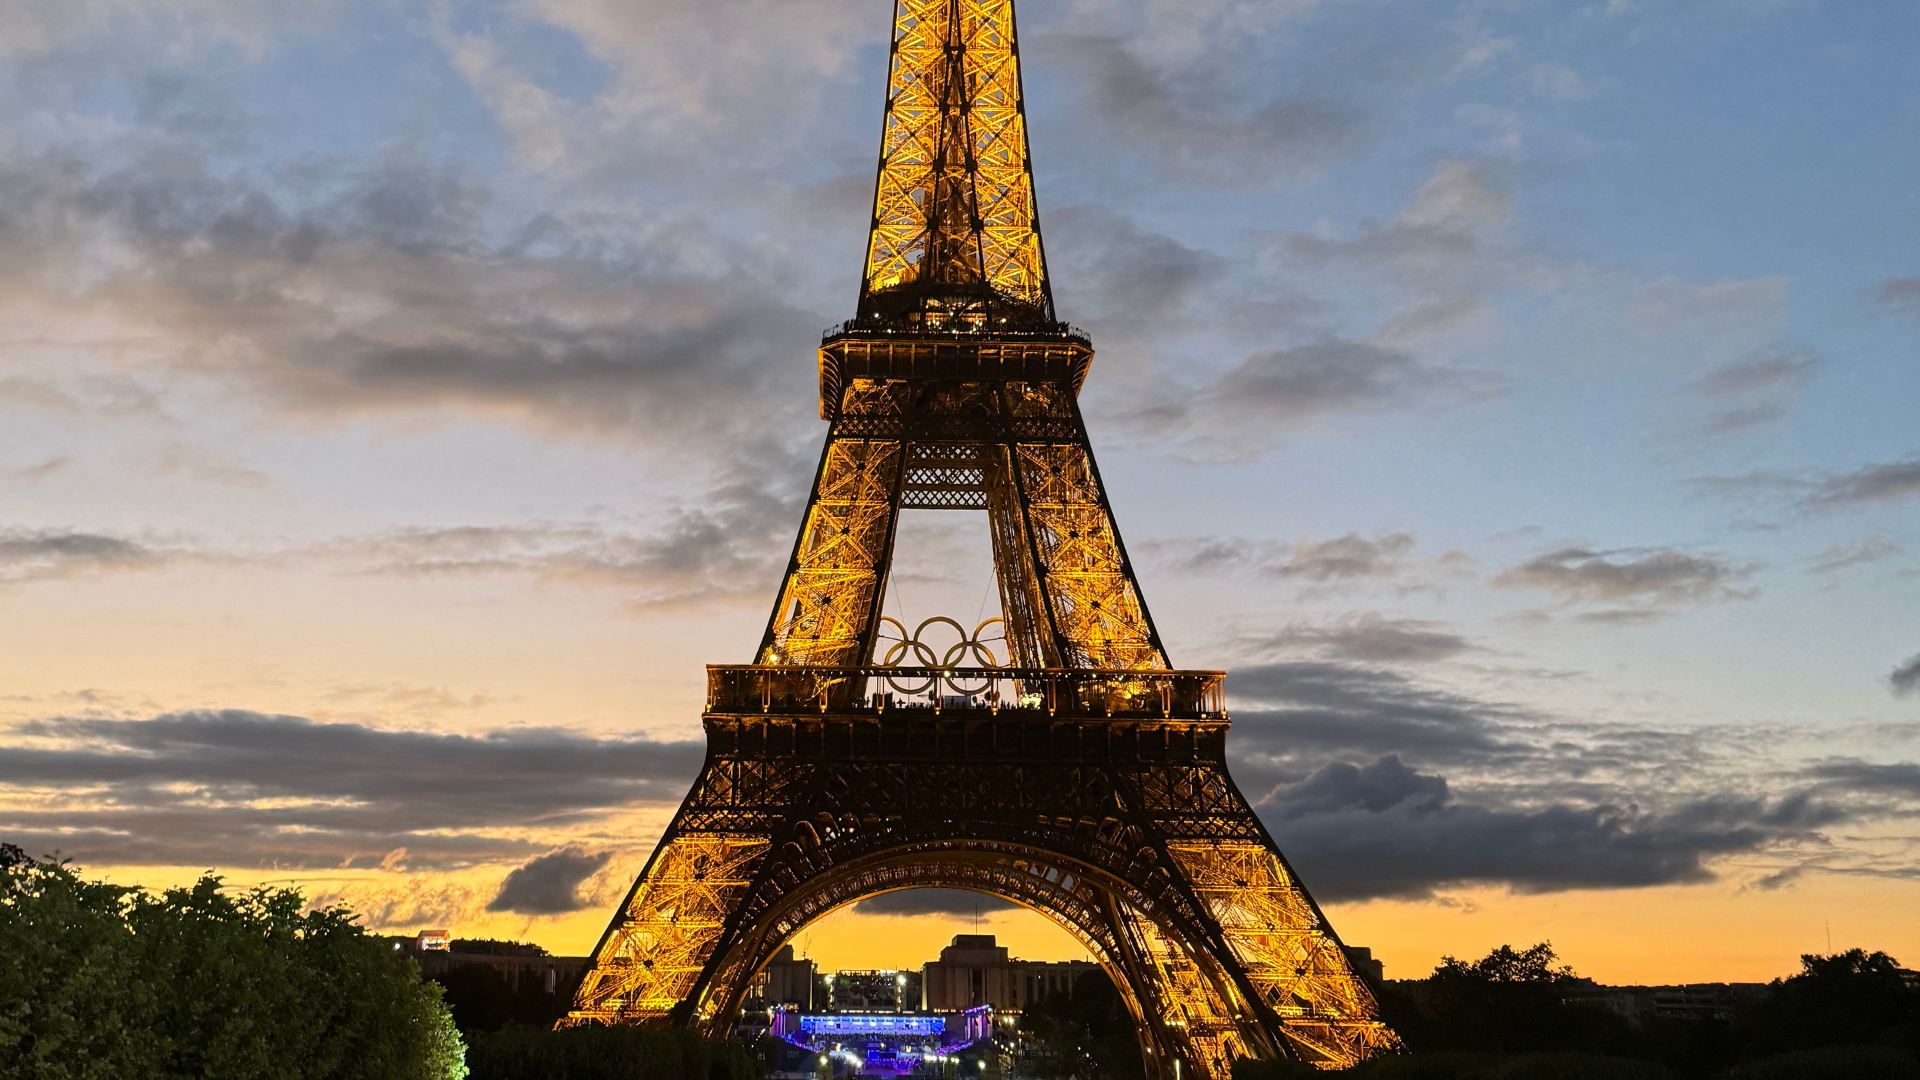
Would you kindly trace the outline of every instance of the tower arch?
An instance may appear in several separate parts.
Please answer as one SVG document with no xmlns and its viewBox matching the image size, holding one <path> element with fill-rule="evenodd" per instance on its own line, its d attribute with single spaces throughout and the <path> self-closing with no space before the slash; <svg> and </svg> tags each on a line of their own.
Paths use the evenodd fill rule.
<svg viewBox="0 0 1920 1080">
<path fill-rule="evenodd" d="M 962 889 L 1010 901 L 1044 916 L 1078 940 L 1106 971 L 1135 1021 L 1143 1055 L 1149 1059 L 1188 1058 L 1210 1073 L 1226 1069 L 1233 1058 L 1260 1051 L 1270 1057 L 1277 1048 L 1259 1044 L 1259 1028 L 1240 1030 L 1250 1009 L 1201 942 L 1205 930 L 1181 924 L 1177 915 L 1128 883 L 1067 853 L 1029 844 L 950 837 L 875 853 L 833 867 L 808 881 L 774 906 L 714 964 L 715 979 L 689 996 L 689 1023 L 716 1036 L 731 1028 L 752 979 L 781 948 L 818 920 L 860 900 L 894 891 L 930 887 Z"/>
</svg>

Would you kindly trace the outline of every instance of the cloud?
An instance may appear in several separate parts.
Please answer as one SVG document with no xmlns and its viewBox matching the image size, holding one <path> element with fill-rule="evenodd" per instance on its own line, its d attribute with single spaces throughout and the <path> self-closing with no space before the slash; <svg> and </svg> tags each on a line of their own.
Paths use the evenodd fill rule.
<svg viewBox="0 0 1920 1080">
<path fill-rule="evenodd" d="M 697 743 L 599 738 L 557 728 L 513 728 L 472 735 L 393 730 L 236 710 L 170 713 L 145 720 L 57 718 L 13 727 L 0 758 L 0 786 L 16 795 L 0 811 L 0 828 L 25 846 L 62 851 L 85 863 L 105 864 L 335 867 L 355 861 L 373 864 L 395 849 L 405 847 L 410 868 L 454 867 L 536 855 L 546 847 L 521 838 L 527 829 L 575 829 L 624 807 L 679 799 L 697 770 L 703 749 Z"/>
<path fill-rule="evenodd" d="M 1546 552 L 1497 575 L 1493 583 L 1499 587 L 1541 589 L 1558 595 L 1564 602 L 1626 602 L 1644 606 L 1621 613 L 1594 613 L 1598 622 L 1610 618 L 1641 619 L 1648 608 L 1707 603 L 1751 597 L 1752 591 L 1738 587 L 1755 568 L 1733 563 L 1717 555 L 1695 555 L 1669 548 L 1601 551 L 1575 547 Z"/>
<path fill-rule="evenodd" d="M 537 857 L 511 871 L 503 881 L 498 892 L 485 909 L 490 912 L 511 912 L 530 915 L 555 915 L 580 910 L 589 905 L 576 894 L 579 886 L 608 862 L 612 852 L 590 854 L 576 847 L 566 847 Z"/>
<path fill-rule="evenodd" d="M 1803 510 L 1817 513 L 1858 509 L 1920 497 L 1920 455 L 1890 462 L 1868 464 L 1848 473 L 1827 473 L 1758 471 L 1736 476 L 1714 476 L 1694 478 L 1692 485 L 1705 492 L 1725 497 L 1755 497 L 1798 495 L 1796 505 Z"/>
<path fill-rule="evenodd" d="M 1877 561 L 1904 553 L 1904 547 L 1891 538 L 1883 535 L 1872 535 L 1857 541 L 1832 546 L 1815 557 L 1809 572 L 1816 573 L 1831 573 L 1842 569 Z"/>
<path fill-rule="evenodd" d="M 773 528 L 731 528 L 745 516 L 722 507 L 714 510 L 687 510 L 671 515 L 662 531 L 641 535 L 612 531 L 592 523 L 400 529 L 332 542 L 310 553 L 343 560 L 364 572 L 416 577 L 513 573 L 535 575 L 543 579 L 638 589 L 632 602 L 643 607 L 696 603 L 764 593 L 774 585 L 781 557 Z"/>
<path fill-rule="evenodd" d="M 316 908 L 338 905 L 350 909 L 360 924 L 372 930 L 416 931 L 426 927 L 452 927 L 471 920 L 483 919 L 488 894 L 478 885 L 410 874 L 397 882 L 372 881 L 317 885 L 310 894 L 309 903 Z"/>
<path fill-rule="evenodd" d="M 1273 634 L 1249 636 L 1245 643 L 1253 649 L 1263 651 L 1306 649 L 1329 659 L 1376 663 L 1415 663 L 1445 660 L 1477 648 L 1463 636 L 1441 629 L 1443 624 L 1426 620 L 1386 619 L 1374 613 L 1348 615 L 1327 625 L 1294 624 Z"/>
<path fill-rule="evenodd" d="M 1272 571 L 1279 576 L 1322 582 L 1345 579 L 1392 577 L 1401 569 L 1403 556 L 1412 550 L 1415 541 L 1410 533 L 1396 532 L 1367 539 L 1355 534 L 1318 542 L 1306 542 L 1297 546 L 1289 560 Z"/>
<path fill-rule="evenodd" d="M 1898 664 L 1887 677 L 1891 689 L 1896 696 L 1908 696 L 1920 691 L 1920 652 Z"/>
<path fill-rule="evenodd" d="M 1690 391 L 1713 408 L 1701 427 L 1708 434 L 1722 434 L 1753 428 L 1784 417 L 1815 378 L 1824 363 L 1820 356 L 1808 348 L 1790 348 L 1716 368 L 1687 385 Z"/>
<path fill-rule="evenodd" d="M 1515 728 L 1537 718 L 1512 704 L 1482 700 L 1422 684 L 1398 672 L 1322 661 L 1286 661 L 1233 668 L 1226 681 L 1236 720 L 1229 736 L 1229 751 L 1252 767 L 1249 776 L 1267 777 L 1314 768 L 1331 759 L 1401 754 L 1426 762 L 1490 766 L 1535 752 Z"/>
<path fill-rule="evenodd" d="M 1710 859 L 1818 838 L 1819 827 L 1844 819 L 1845 812 L 1801 794 L 1774 801 L 1724 796 L 1691 799 L 1659 812 L 1618 806 L 1558 804 L 1516 810 L 1458 803 L 1443 777 L 1418 773 L 1390 754 L 1364 766 L 1331 762 L 1299 782 L 1279 787 L 1259 805 L 1279 844 L 1317 895 L 1328 900 L 1426 896 L 1449 884 L 1495 884 L 1523 892 L 1642 887 L 1711 880 Z"/>
<path fill-rule="evenodd" d="M 1357 271 L 1389 280 L 1399 292 L 1404 306 L 1383 335 L 1408 341 L 1425 335 L 1414 330 L 1438 331 L 1484 315 L 1484 295 L 1498 290 L 1555 288 L 1565 282 L 1571 269 L 1519 250 L 1507 236 L 1515 205 L 1503 167 L 1487 161 L 1450 159 L 1439 162 L 1392 219 L 1363 228 L 1346 237 L 1300 232 L 1275 233 L 1265 242 L 1263 258 L 1278 268 L 1318 271 Z"/>
<path fill-rule="evenodd" d="M 896 891 L 867 898 L 857 903 L 856 910 L 862 915 L 905 916 L 939 915 L 954 918 L 965 918 L 1016 909 L 1019 905 L 996 896 L 957 889 L 922 888 Z"/>
<path fill-rule="evenodd" d="M 1071 312 L 1075 321 L 1097 325 L 1105 337 L 1128 339 L 1163 333 L 1183 319 L 1226 277 L 1229 267 L 1225 258 L 1144 228 L 1130 219 L 1101 208 L 1070 206 L 1049 213 L 1047 239 L 1050 272 L 1062 310 Z"/>
<path fill-rule="evenodd" d="M 1243 460 L 1261 456 L 1282 440 L 1329 418 L 1403 410 L 1449 409 L 1482 402 L 1506 393 L 1512 380 L 1503 372 L 1467 366 L 1443 355 L 1449 338 L 1485 330 L 1498 322 L 1486 294 L 1509 288 L 1550 288 L 1563 274 L 1515 250 L 1505 237 L 1513 203 L 1494 165 L 1449 160 L 1436 167 L 1393 220 L 1342 238 L 1313 233 L 1256 234 L 1251 266 L 1202 260 L 1192 249 L 1162 238 L 1158 263 L 1165 278 L 1184 272 L 1191 281 L 1219 266 L 1223 275 L 1208 309 L 1177 288 L 1136 302 L 1155 317 L 1119 325 L 1130 341 L 1159 335 L 1187 350 L 1204 339 L 1208 354 L 1239 358 L 1229 366 L 1171 366 L 1163 359 L 1154 378 L 1128 389 L 1127 407 L 1113 410 L 1121 424 L 1186 456 L 1203 460 Z M 1366 310 L 1386 313 L 1372 332 L 1336 332 L 1345 304 L 1318 299 L 1330 284 L 1340 297 L 1369 296 L 1383 280 L 1391 294 Z M 1358 273 L 1359 282 L 1327 280 L 1335 272 Z"/>
<path fill-rule="evenodd" d="M 1143 433 L 1178 440 L 1188 456 L 1205 459 L 1240 460 L 1261 456 L 1284 437 L 1328 416 L 1408 409 L 1447 408 L 1487 400 L 1506 390 L 1508 378 L 1494 372 L 1429 364 L 1404 351 L 1360 340 L 1329 338 L 1305 344 L 1257 351 L 1197 389 L 1162 387 L 1155 391 L 1154 404 L 1127 414 L 1123 420 Z"/>
<path fill-rule="evenodd" d="M 786 302 L 747 269 L 756 262 L 714 231 L 642 216 L 546 214 L 502 228 L 487 212 L 490 193 L 465 176 L 394 159 L 354 168 L 316 168 L 300 191 L 213 174 L 198 156 L 178 150 L 152 154 L 116 171 L 29 160 L 0 167 L 0 261 L 14 268 L 0 287 L 44 352 L 84 358 L 77 366 L 124 376 L 122 366 L 174 381 L 210 379 L 245 390 L 266 407 L 318 422 L 385 414 L 497 416 L 570 437 L 592 435 L 718 454 L 733 436 L 764 436 L 805 416 L 804 373 L 784 360 L 823 320 Z"/>
<path fill-rule="evenodd" d="M 864 48 L 885 47 L 889 25 L 884 8 L 825 0 L 708 4 L 663 0 L 540 0 L 512 13 L 538 22 L 537 35 L 559 29 L 576 38 L 587 54 L 580 63 L 597 65 L 605 83 L 589 104 L 574 108 L 530 92 L 539 89 L 529 75 L 510 66 L 513 42 L 445 29 L 440 42 L 515 139 L 522 160 L 542 161 L 541 146 L 563 137 L 573 168 L 619 181 L 618 168 L 643 177 L 719 161 L 757 172 L 768 167 L 768 154 L 792 143 L 818 155 L 816 113 L 822 100 L 853 72 L 855 56 Z M 881 93 L 877 82 L 861 86 L 860 102 L 878 110 Z M 490 35 L 511 29 L 511 20 L 495 15 L 483 21 Z M 557 118 L 564 130 L 541 132 Z M 715 140 L 715 131 L 729 132 L 730 139 Z"/>
<path fill-rule="evenodd" d="M 63 579 L 86 573 L 155 569 L 166 561 L 161 552 L 131 540 L 95 533 L 64 531 L 34 531 L 0 530 L 0 584 Z"/>
<path fill-rule="evenodd" d="M 1848 509 L 1872 504 L 1896 502 L 1920 497 L 1920 456 L 1900 461 L 1869 465 L 1850 473 L 1827 476 L 1814 483 L 1804 501 L 1806 505 L 1816 509 Z"/>
<path fill-rule="evenodd" d="M 125 537 L 81 531 L 0 531 L 0 584 L 61 579 L 117 570 L 153 570 L 192 561 L 285 568 L 297 564 L 324 570 L 413 577 L 526 573 L 544 580 L 631 589 L 626 602 L 643 609 L 721 602 L 745 595 L 761 597 L 776 583 L 805 494 L 797 487 L 804 477 L 777 448 L 764 447 L 751 466 L 722 467 L 698 507 L 666 511 L 662 525 L 649 533 L 628 532 L 596 522 L 531 522 L 519 524 L 397 528 L 306 544 L 279 547 L 159 546 Z M 252 470 L 238 470 L 243 474 L 218 481 L 253 486 Z"/>
<path fill-rule="evenodd" d="M 1224 374 L 1208 393 L 1211 404 L 1286 425 L 1298 424 L 1321 414 L 1446 405 L 1480 400 L 1504 390 L 1506 380 L 1495 373 L 1428 365 L 1403 352 L 1359 341 L 1333 339 L 1302 346 L 1258 352 Z"/>
<path fill-rule="evenodd" d="M 1887 306 L 1905 310 L 1920 319 L 1920 277 L 1886 279 L 1882 284 L 1878 292 L 1878 299 Z"/>
<path fill-rule="evenodd" d="M 1216 83 L 1166 64 L 1157 66 L 1137 55 L 1127 42 L 1115 36 L 1051 33 L 1033 37 L 1029 51 L 1071 67 L 1083 78 L 1083 101 L 1093 116 L 1115 136 L 1139 145 L 1163 171 L 1185 179 L 1224 185 L 1262 184 L 1279 179 L 1310 179 L 1354 152 L 1365 140 L 1369 128 L 1357 111 L 1329 99 L 1315 96 L 1280 96 L 1242 107 Z"/>
<path fill-rule="evenodd" d="M 1920 800 L 1920 764 L 1910 763 L 1882 764 L 1847 758 L 1837 758 L 1815 764 L 1806 770 L 1806 775 L 1829 784 L 1842 791 L 1869 791 Z M 1914 667 L 1914 661 L 1909 661 L 1907 667 Z"/>
<path fill-rule="evenodd" d="M 1354 533 L 1323 540 L 1302 541 L 1290 546 L 1274 541 L 1237 537 L 1202 536 L 1153 541 L 1141 546 L 1163 557 L 1173 569 L 1191 573 L 1214 573 L 1245 568 L 1266 575 L 1323 585 L 1340 582 L 1391 579 L 1407 570 L 1416 541 L 1411 533 L 1393 532 L 1367 537 Z"/>
</svg>

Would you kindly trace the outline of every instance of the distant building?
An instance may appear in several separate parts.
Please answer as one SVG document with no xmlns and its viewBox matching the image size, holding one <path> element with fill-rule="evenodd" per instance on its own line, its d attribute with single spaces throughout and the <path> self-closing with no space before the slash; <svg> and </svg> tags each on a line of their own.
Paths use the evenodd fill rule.
<svg viewBox="0 0 1920 1080">
<path fill-rule="evenodd" d="M 793 947 L 788 945 L 780 949 L 750 985 L 746 1002 L 746 1008 L 767 1008 L 790 1005 L 803 1012 L 826 1007 L 825 999 L 816 997 L 816 973 L 814 960 L 796 959 Z"/>
<path fill-rule="evenodd" d="M 428 930 L 412 936 L 392 939 L 395 949 L 413 955 L 425 977 L 434 978 L 460 966 L 477 965 L 489 967 L 499 973 L 512 993 L 533 992 L 571 997 L 591 962 L 591 957 L 563 957 L 547 955 L 540 947 L 521 943 L 451 939 L 446 930 Z"/>
<path fill-rule="evenodd" d="M 1384 967 L 1383 962 L 1373 957 L 1369 947 L 1342 946 L 1351 967 L 1377 992 L 1384 982 Z"/>
<path fill-rule="evenodd" d="M 937 1013 L 956 1012 L 987 1004 L 1000 1013 L 1018 1013 L 1051 995 L 1071 993 L 1079 979 L 1100 971 L 1099 965 L 1084 961 L 1043 962 L 1010 958 L 1006 947 L 998 946 L 994 935 L 962 935 L 955 936 L 951 945 L 943 949 L 939 959 L 923 966 L 924 1008 Z"/>
<path fill-rule="evenodd" d="M 1571 988 L 1563 1001 L 1607 1009 L 1636 1026 L 1655 1019 L 1692 1021 L 1732 1019 L 1739 1009 L 1765 995 L 1768 986 L 1761 983 L 1713 983 L 1654 986 L 1604 986 L 1582 980 L 1584 985 Z"/>
</svg>

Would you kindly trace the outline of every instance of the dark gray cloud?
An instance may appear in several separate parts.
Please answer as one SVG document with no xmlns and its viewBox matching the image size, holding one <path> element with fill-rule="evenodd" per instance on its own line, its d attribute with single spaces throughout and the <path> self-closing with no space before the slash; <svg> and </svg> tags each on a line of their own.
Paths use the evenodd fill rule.
<svg viewBox="0 0 1920 1080">
<path fill-rule="evenodd" d="M 1249 767 L 1243 779 L 1270 785 L 1289 775 L 1293 778 L 1328 761 L 1399 753 L 1423 762 L 1496 767 L 1500 762 L 1533 757 L 1537 751 L 1513 729 L 1536 718 L 1516 705 L 1481 700 L 1423 684 L 1395 671 L 1320 661 L 1296 661 L 1233 668 L 1225 682 L 1235 711 L 1228 748 Z"/>
<path fill-rule="evenodd" d="M 1895 461 L 1869 464 L 1848 473 L 1785 472 L 1761 471 L 1735 476 L 1699 477 L 1690 482 L 1700 490 L 1723 497 L 1779 497 L 1797 494 L 1796 506 L 1804 511 L 1823 512 L 1850 510 L 1920 498 L 1920 456 Z"/>
<path fill-rule="evenodd" d="M 1907 696 L 1920 691 L 1920 652 L 1903 661 L 1892 670 L 1888 677 L 1890 687 L 1897 696 Z"/>
<path fill-rule="evenodd" d="M 1158 554 L 1174 569 L 1194 573 L 1213 573 L 1241 569 L 1321 585 L 1343 582 L 1393 578 L 1405 570 L 1417 542 L 1411 533 L 1393 532 L 1367 537 L 1354 533 L 1323 540 L 1302 541 L 1290 546 L 1279 542 L 1239 537 L 1200 536 L 1153 541 L 1141 546 Z"/>
<path fill-rule="evenodd" d="M 1442 776 L 1420 774 L 1389 755 L 1363 767 L 1340 761 L 1326 765 L 1301 781 L 1276 789 L 1259 807 L 1279 843 L 1316 895 L 1329 900 L 1424 896 L 1451 884 L 1495 884 L 1523 892 L 1642 887 L 1712 879 L 1707 862 L 1715 857 L 1816 838 L 1818 828 L 1844 819 L 1844 812 L 1801 793 L 1776 802 L 1734 797 L 1697 798 L 1655 813 L 1628 806 L 1562 804 L 1520 809 L 1489 808 L 1456 802 Z"/>
<path fill-rule="evenodd" d="M 463 176 L 394 160 L 355 171 L 304 176 L 299 191 L 213 175 L 199 158 L 176 148 L 117 170 L 28 161 L 0 168 L 0 259 L 14 268 L 0 287 L 44 292 L 39 301 L 143 329 L 174 378 L 212 377 L 250 389 L 274 407 L 321 417 L 401 411 L 489 413 L 577 436 L 587 433 L 717 452 L 731 435 L 798 429 L 806 414 L 806 366 L 790 362 L 826 320 L 788 304 L 746 268 L 757 264 L 717 234 L 645 219 L 546 215 L 503 229 L 486 190 Z M 111 267 L 78 292 L 50 292 L 59 261 L 101 245 L 118 253 Z"/>
<path fill-rule="evenodd" d="M 1712 407 L 1701 428 L 1709 434 L 1731 433 L 1759 426 L 1784 417 L 1816 377 L 1824 363 L 1815 351 L 1801 347 L 1786 347 L 1769 354 L 1732 363 L 1709 372 L 1688 385 L 1689 390 Z"/>
<path fill-rule="evenodd" d="M 1276 575 L 1322 583 L 1345 579 L 1393 577 L 1404 566 L 1404 557 L 1414 548 L 1415 538 L 1407 532 L 1393 532 L 1369 539 L 1356 534 L 1320 541 L 1304 542 L 1296 546 L 1290 558 L 1284 563 L 1271 568 Z"/>
<path fill-rule="evenodd" d="M 1443 624 L 1422 620 L 1388 619 L 1372 613 L 1350 615 L 1328 625 L 1294 624 L 1271 634 L 1247 636 L 1243 643 L 1254 651 L 1307 650 L 1329 659 L 1376 663 L 1420 663 L 1447 659 L 1476 649 L 1464 636 L 1442 629 Z"/>
<path fill-rule="evenodd" d="M 1808 776 L 1841 791 L 1857 793 L 1862 792 L 1891 795 L 1920 800 L 1920 764 L 1910 763 L 1880 764 L 1854 759 L 1833 759 L 1813 765 L 1805 771 Z"/>
<path fill-rule="evenodd" d="M 938 915 L 963 918 L 1014 909 L 1020 906 L 997 896 L 956 889 L 925 888 L 895 891 L 864 899 L 855 906 L 860 914 L 903 916 Z"/>
<path fill-rule="evenodd" d="M 162 553 L 135 541 L 103 534 L 74 531 L 34 531 L 0 530 L 0 583 L 57 579 L 91 572 L 154 569 L 165 561 Z"/>
<path fill-rule="evenodd" d="M 1813 483 L 1803 502 L 1816 509 L 1845 509 L 1920 498 L 1920 457 L 1866 466 L 1849 473 L 1827 476 Z"/>
<path fill-rule="evenodd" d="M 1432 364 L 1400 349 L 1348 338 L 1326 338 L 1301 345 L 1258 350 L 1231 368 L 1192 387 L 1163 380 L 1140 394 L 1141 403 L 1117 412 L 1116 420 L 1142 437 L 1170 442 L 1179 455 L 1199 460 L 1247 460 L 1267 453 L 1276 443 L 1326 417 L 1400 410 L 1452 408 L 1487 400 L 1505 391 L 1509 380 L 1496 372 Z"/>
<path fill-rule="evenodd" d="M 536 523 L 521 525 L 398 529 L 372 535 L 346 538 L 292 554 L 338 560 L 364 572 L 418 576 L 518 573 L 549 579 L 636 590 L 632 603 L 648 607 L 705 602 L 743 595 L 762 595 L 776 586 L 804 497 L 788 479 L 804 475 L 797 471 L 779 481 L 732 491 L 724 484 L 714 487 L 709 505 L 671 513 L 662 528 L 642 535 L 615 530 L 593 523 Z"/>
<path fill-rule="evenodd" d="M 1367 126 L 1362 116 L 1348 106 L 1318 96 L 1279 96 L 1244 106 L 1209 78 L 1159 68 L 1140 59 L 1120 37 L 1053 33 L 1032 36 L 1027 49 L 1048 62 L 1069 66 L 1082 77 L 1084 106 L 1115 136 L 1141 147 L 1166 173 L 1210 184 L 1246 185 L 1313 176 L 1352 153 L 1366 140 Z"/>
<path fill-rule="evenodd" d="M 156 546 L 143 541 L 91 531 L 0 531 L 0 583 L 64 578 L 90 572 L 157 569 L 183 562 L 282 566 L 297 563 L 350 572 L 420 577 L 514 573 L 628 590 L 629 603 L 644 607 L 702 603 L 747 594 L 761 596 L 775 586 L 805 499 L 806 466 L 780 445 L 748 442 L 735 446 L 709 474 L 707 490 L 696 506 L 669 511 L 652 532 L 628 532 L 596 522 L 530 522 L 521 524 L 402 528 L 291 547 Z"/>
<path fill-rule="evenodd" d="M 1186 245 L 1166 235 L 1142 229 L 1135 221 L 1103 209 L 1075 205 L 1050 212 L 1047 239 L 1050 272 L 1062 311 L 1110 336 L 1130 338 L 1162 333 L 1177 326 L 1227 274 L 1227 260 L 1213 253 Z"/>
<path fill-rule="evenodd" d="M 47 793 L 48 799 L 12 802 L 0 819 L 0 830 L 31 849 L 63 851 L 81 861 L 101 864 L 339 866 L 349 861 L 378 862 L 402 847 L 408 866 L 452 866 L 539 854 L 536 844 L 486 835 L 488 829 L 574 827 L 636 803 L 677 801 L 696 772 L 703 752 L 698 743 L 600 738 L 555 728 L 517 728 L 472 735 L 383 730 L 355 723 L 318 723 L 301 717 L 224 710 L 168 714 L 145 720 L 53 718 L 12 728 L 0 760 L 0 785 Z"/>
<path fill-rule="evenodd" d="M 1895 308 L 1903 309 L 1920 319 L 1920 277 L 1891 278 L 1883 282 L 1878 292 L 1878 297 L 1882 303 Z"/>
<path fill-rule="evenodd" d="M 584 909 L 588 904 L 577 895 L 579 886 L 608 862 L 612 852 L 590 854 L 576 847 L 567 847 L 539 856 L 510 872 L 485 910 L 492 912 L 512 912 L 530 915 L 556 915 Z"/>
<path fill-rule="evenodd" d="M 1310 344 L 1255 353 L 1220 377 L 1206 393 L 1207 404 L 1281 425 L 1297 425 L 1319 415 L 1458 404 L 1487 398 L 1505 389 L 1506 378 L 1490 372 L 1441 367 L 1424 363 L 1408 353 L 1361 341 L 1330 339 Z"/>
<path fill-rule="evenodd" d="M 1555 594 L 1568 603 L 1593 602 L 1630 603 L 1654 607 L 1703 603 L 1747 597 L 1753 594 L 1740 586 L 1755 569 L 1712 554 L 1696 555 L 1669 548 L 1616 549 L 1607 551 L 1570 547 L 1547 552 L 1500 573 L 1494 580 L 1496 586 L 1541 589 Z M 1623 614 L 1628 619 L 1642 618 L 1642 608 Z M 1610 613 L 1597 613 L 1604 620 Z"/>
</svg>

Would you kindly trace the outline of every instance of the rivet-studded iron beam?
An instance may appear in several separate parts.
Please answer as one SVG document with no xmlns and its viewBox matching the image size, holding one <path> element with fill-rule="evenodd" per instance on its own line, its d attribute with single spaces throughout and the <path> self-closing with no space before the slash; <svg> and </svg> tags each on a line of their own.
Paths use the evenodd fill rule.
<svg viewBox="0 0 1920 1080">
<path fill-rule="evenodd" d="M 1227 773 L 1221 674 L 1171 669 L 1122 542 L 1076 400 L 1093 353 L 1087 337 L 1054 321 L 1032 199 L 1011 0 L 898 0 L 876 209 L 858 318 L 828 334 L 819 351 L 820 415 L 831 423 L 809 503 L 754 664 L 709 667 L 705 767 L 601 941 L 568 1022 L 670 1023 L 724 1035 L 755 972 L 806 925 L 844 903 L 895 889 L 938 885 L 994 893 L 1043 912 L 1073 933 L 1108 970 L 1138 1024 L 1148 1080 L 1229 1080 L 1234 1057 L 1286 1057 L 1336 1069 L 1398 1044 L 1332 930 Z M 878 638 L 901 509 L 985 509 L 998 580 L 1006 659 L 974 645 L 910 650 Z"/>
<path fill-rule="evenodd" d="M 1051 314 L 1029 160 L 1012 0 L 897 0 L 887 102 L 863 294 L 875 294 L 913 284 L 978 285 Z"/>
</svg>

